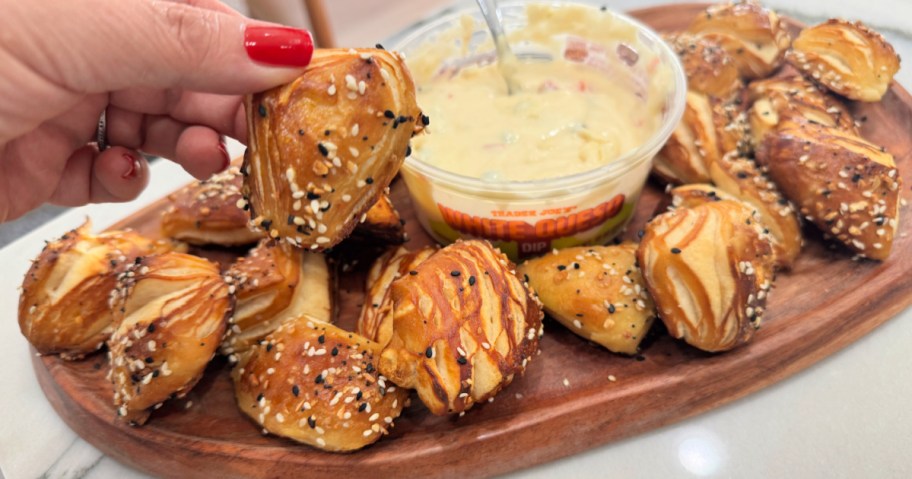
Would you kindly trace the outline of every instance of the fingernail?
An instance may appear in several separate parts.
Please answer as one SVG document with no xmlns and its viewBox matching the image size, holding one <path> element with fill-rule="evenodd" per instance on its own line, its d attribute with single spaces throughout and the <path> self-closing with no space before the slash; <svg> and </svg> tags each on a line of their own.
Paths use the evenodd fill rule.
<svg viewBox="0 0 912 479">
<path fill-rule="evenodd" d="M 223 171 L 229 167 L 231 160 L 227 150 L 224 138 L 222 138 L 218 144 L 218 148 L 221 153 L 223 157 L 223 162 L 221 167 L 219 171 Z"/>
<path fill-rule="evenodd" d="M 245 48 L 249 57 L 256 62 L 279 66 L 302 67 L 308 65 L 312 57 L 314 46 L 310 33 L 305 30 L 284 27 L 264 26 L 247 26 L 245 30 Z"/>
<path fill-rule="evenodd" d="M 125 152 L 122 156 L 124 160 L 127 167 L 124 173 L 121 175 L 123 179 L 131 179 L 137 175 L 141 167 L 139 160 L 132 155 Z"/>
</svg>

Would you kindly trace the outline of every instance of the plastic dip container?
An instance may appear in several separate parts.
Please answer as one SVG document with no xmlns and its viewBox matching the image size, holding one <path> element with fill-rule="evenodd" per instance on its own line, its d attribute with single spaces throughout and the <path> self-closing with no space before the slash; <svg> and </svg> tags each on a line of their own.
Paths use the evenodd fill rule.
<svg viewBox="0 0 912 479">
<path fill-rule="evenodd" d="M 422 141 L 413 140 L 413 152 L 400 170 L 411 196 L 420 224 L 434 239 L 444 244 L 463 238 L 486 238 L 514 260 L 536 255 L 553 249 L 588 244 L 605 244 L 622 232 L 631 218 L 655 156 L 680 121 L 685 105 L 686 81 L 679 59 L 655 32 L 627 16 L 579 2 L 551 2 L 544 6 L 538 2 L 499 1 L 504 27 L 520 62 L 546 63 L 551 62 L 573 62 L 573 72 L 610 77 L 612 95 L 634 95 L 637 107 L 619 111 L 599 107 L 588 115 L 613 115 L 601 130 L 585 133 L 590 136 L 612 131 L 614 126 L 639 129 L 635 141 L 620 128 L 621 140 L 634 141 L 628 148 L 609 158 L 595 154 L 602 164 L 570 163 L 584 152 L 561 150 L 569 159 L 545 151 L 545 159 L 510 158 L 518 161 L 506 172 L 498 172 L 494 153 L 460 153 L 487 130 L 474 133 L 453 128 L 447 134 L 459 157 L 449 165 L 433 164 L 434 152 L 449 150 L 447 145 L 424 149 Z M 478 8 L 467 8 L 438 17 L 411 30 L 393 49 L 404 53 L 418 87 L 418 103 L 430 117 L 429 134 L 435 135 L 435 125 L 446 125 L 448 118 L 435 117 L 435 105 L 427 105 L 429 89 L 468 68 L 477 68 L 496 62 L 493 44 Z M 550 162 L 547 177 L 523 177 L 545 161 Z M 495 173 L 465 172 L 470 159 L 478 169 L 491 167 Z M 542 37 L 542 28 L 547 28 L 547 48 L 535 42 Z M 520 36 L 534 24 L 540 27 L 527 38 Z M 607 24 L 618 36 L 599 34 Z M 575 11 L 572 21 L 562 24 L 558 20 Z M 587 95 L 587 86 L 580 80 L 579 95 Z M 595 28 L 582 28 L 580 22 L 595 22 Z M 648 112 L 652 121 L 635 120 Z M 529 17 L 545 19 L 530 24 Z M 499 148 L 496 153 L 503 155 L 507 148 Z M 489 128 L 509 127 L 498 123 Z"/>
</svg>

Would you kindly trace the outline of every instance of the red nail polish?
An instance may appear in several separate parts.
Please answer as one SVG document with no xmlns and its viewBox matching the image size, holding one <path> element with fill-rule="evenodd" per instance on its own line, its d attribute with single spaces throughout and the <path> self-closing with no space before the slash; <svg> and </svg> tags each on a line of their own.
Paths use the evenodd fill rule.
<svg viewBox="0 0 912 479">
<path fill-rule="evenodd" d="M 223 157 L 223 162 L 221 167 L 219 171 L 222 171 L 228 168 L 230 165 L 231 160 L 226 147 L 224 140 L 221 140 L 218 145 L 218 148 L 221 153 Z"/>
<path fill-rule="evenodd" d="M 249 57 L 256 62 L 272 65 L 295 67 L 302 67 L 308 65 L 312 57 L 314 46 L 310 33 L 305 30 L 284 27 L 264 26 L 247 26 L 245 30 L 245 48 Z"/>
<path fill-rule="evenodd" d="M 130 179 L 136 177 L 141 167 L 139 160 L 132 155 L 125 152 L 122 156 L 127 164 L 127 168 L 123 174 L 121 175 L 123 179 Z"/>
</svg>

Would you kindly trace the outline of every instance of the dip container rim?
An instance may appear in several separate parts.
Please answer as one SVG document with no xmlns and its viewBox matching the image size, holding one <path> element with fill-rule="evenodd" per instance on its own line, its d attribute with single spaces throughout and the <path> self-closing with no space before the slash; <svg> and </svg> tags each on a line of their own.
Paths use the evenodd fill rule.
<svg viewBox="0 0 912 479">
<path fill-rule="evenodd" d="M 405 158 L 404 167 L 462 189 L 493 194 L 516 193 L 531 193 L 539 195 L 551 192 L 562 192 L 572 189 L 576 189 L 614 177 L 618 177 L 643 161 L 650 161 L 658 150 L 671 135 L 683 116 L 686 100 L 687 82 L 683 67 L 677 55 L 659 34 L 641 22 L 625 14 L 609 9 L 603 9 L 595 4 L 570 1 L 514 0 L 498 2 L 501 8 L 515 8 L 534 3 L 546 4 L 558 7 L 570 5 L 590 7 L 604 14 L 608 14 L 635 27 L 638 33 L 650 41 L 672 70 L 672 96 L 663 123 L 645 142 L 603 166 L 570 175 L 532 180 L 485 181 L 481 179 L 448 171 L 420 160 L 415 155 Z M 467 15 L 481 18 L 477 7 L 465 7 L 444 14 L 416 27 L 396 42 L 392 49 L 398 51 L 404 47 L 415 43 L 417 39 Z"/>
</svg>

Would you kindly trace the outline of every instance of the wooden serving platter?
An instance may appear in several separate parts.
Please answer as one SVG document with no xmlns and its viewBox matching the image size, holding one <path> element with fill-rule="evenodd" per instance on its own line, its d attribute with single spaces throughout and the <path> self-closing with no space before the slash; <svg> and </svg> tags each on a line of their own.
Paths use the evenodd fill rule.
<svg viewBox="0 0 912 479">
<path fill-rule="evenodd" d="M 792 375 L 863 336 L 912 303 L 912 223 L 905 208 L 892 255 L 887 262 L 852 261 L 847 250 L 827 245 L 815 232 L 808 231 L 807 247 L 791 272 L 780 274 L 770 299 L 764 325 L 748 346 L 723 354 L 707 355 L 659 332 L 636 358 L 619 356 L 588 343 L 548 319 L 540 353 L 525 373 L 491 403 L 474 408 L 463 417 L 433 417 L 416 399 L 397 421 L 391 435 L 351 455 L 326 453 L 276 437 L 266 436 L 236 408 L 226 360 L 217 358 L 187 398 L 170 402 L 153 414 L 147 426 L 135 428 L 116 422 L 104 353 L 80 362 L 64 362 L 55 357 L 36 357 L 33 362 L 41 386 L 57 413 L 83 438 L 117 460 L 158 476 L 205 477 L 327 477 L 333 475 L 414 477 L 487 476 L 532 466 L 691 417 L 749 394 Z M 852 105 L 856 118 L 867 117 L 861 130 L 866 138 L 891 150 L 907 183 L 912 181 L 912 96 L 895 84 L 881 104 Z M 706 5 L 690 4 L 637 10 L 631 14 L 662 32 L 681 28 Z M 341 276 L 339 292 L 340 325 L 350 328 L 361 305 L 364 265 Z M 114 226 L 129 227 L 157 237 L 159 214 L 166 203 L 161 201 Z M 660 187 L 648 185 L 628 234 L 632 237 L 650 215 L 662 195 Z M 392 197 L 407 220 L 415 217 L 402 182 L 393 186 Z M 407 222 L 413 248 L 431 241 L 415 221 Z M 202 254 L 225 261 L 237 255 L 239 251 L 209 251 Z"/>
</svg>

